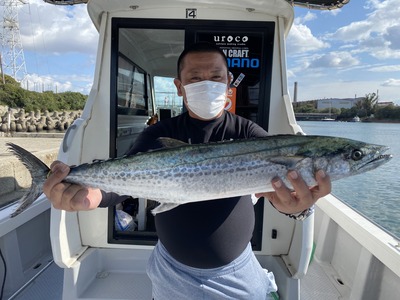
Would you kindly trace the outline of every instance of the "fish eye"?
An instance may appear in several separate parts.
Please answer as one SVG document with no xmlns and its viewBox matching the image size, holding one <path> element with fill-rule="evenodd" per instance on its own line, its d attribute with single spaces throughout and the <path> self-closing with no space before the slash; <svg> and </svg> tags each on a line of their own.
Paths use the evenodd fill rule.
<svg viewBox="0 0 400 300">
<path fill-rule="evenodd" d="M 355 149 L 357 150 L 353 150 L 351 154 L 351 158 L 356 161 L 360 160 L 363 156 L 363 152 L 361 150 Z"/>
</svg>

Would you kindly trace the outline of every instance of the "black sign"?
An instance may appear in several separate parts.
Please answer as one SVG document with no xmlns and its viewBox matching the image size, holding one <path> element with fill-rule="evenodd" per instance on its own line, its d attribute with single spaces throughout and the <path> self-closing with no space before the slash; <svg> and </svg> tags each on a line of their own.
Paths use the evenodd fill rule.
<svg viewBox="0 0 400 300">
<path fill-rule="evenodd" d="M 197 41 L 206 41 L 214 44 L 220 47 L 227 57 L 229 70 L 235 75 L 235 78 L 241 74 L 244 74 L 243 83 L 247 85 L 253 85 L 259 81 L 262 64 L 262 55 L 263 33 L 244 33 L 222 32 L 197 32 Z"/>
</svg>

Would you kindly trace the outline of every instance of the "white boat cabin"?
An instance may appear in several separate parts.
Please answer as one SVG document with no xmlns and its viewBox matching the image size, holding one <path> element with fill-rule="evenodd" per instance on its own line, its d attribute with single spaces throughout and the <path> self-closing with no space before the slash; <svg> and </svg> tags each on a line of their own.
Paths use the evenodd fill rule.
<svg viewBox="0 0 400 300">
<path fill-rule="evenodd" d="M 285 40 L 294 20 L 294 5 L 323 9 L 333 9 L 341 7 L 349 1 L 232 0 L 228 1 L 146 0 L 92 0 L 87 3 L 88 12 L 99 33 L 98 52 L 93 86 L 82 115 L 67 131 L 59 152 L 59 159 L 71 165 L 86 163 L 95 160 L 122 156 L 155 115 L 161 120 L 183 112 L 182 99 L 177 97 L 171 83 L 176 74 L 176 61 L 185 46 L 197 41 L 206 41 L 217 44 L 226 53 L 234 79 L 231 86 L 230 102 L 227 109 L 256 122 L 272 134 L 303 134 L 296 122 L 287 85 Z M 16 218 L 0 220 L 3 230 L 0 241 L 8 265 L 19 264 L 7 279 L 4 292 L 16 299 L 34 299 L 27 291 L 32 285 L 22 286 L 34 275 L 37 281 L 47 271 L 40 266 L 41 274 L 32 267 L 38 261 L 53 259 L 63 272 L 63 278 L 57 294 L 64 299 L 151 299 L 151 283 L 145 272 L 147 260 L 158 238 L 150 211 L 153 204 L 150 199 L 135 199 L 118 207 L 102 208 L 86 212 L 68 212 L 50 209 L 47 199 L 40 197 L 31 208 Z M 262 265 L 275 274 L 279 290 L 276 296 L 280 299 L 395 299 L 400 293 L 400 249 L 397 239 L 384 231 L 332 196 L 320 200 L 315 214 L 304 221 L 294 221 L 276 211 L 267 201 L 259 201 L 255 206 L 256 222 L 252 242 L 253 250 Z M 124 210 L 132 216 L 135 225 L 128 230 L 123 230 L 115 223 L 117 210 Z M 88 1 L 45 1 L 56 4 L 69 4 Z M 42 247 L 32 247 L 39 239 Z M 28 249 L 36 252 L 28 254 Z"/>
</svg>

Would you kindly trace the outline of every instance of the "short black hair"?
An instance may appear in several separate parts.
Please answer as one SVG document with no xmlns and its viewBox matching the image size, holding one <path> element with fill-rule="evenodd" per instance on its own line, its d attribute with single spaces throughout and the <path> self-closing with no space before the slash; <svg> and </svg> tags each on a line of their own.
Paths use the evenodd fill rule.
<svg viewBox="0 0 400 300">
<path fill-rule="evenodd" d="M 228 61 L 225 54 L 219 47 L 214 44 L 207 42 L 197 42 L 193 44 L 192 44 L 184 49 L 184 50 L 179 57 L 177 63 L 177 72 L 178 78 L 180 78 L 180 74 L 183 67 L 183 60 L 186 56 L 187 54 L 192 53 L 208 53 L 206 52 L 218 53 L 223 57 L 225 64 L 228 70 Z"/>
</svg>

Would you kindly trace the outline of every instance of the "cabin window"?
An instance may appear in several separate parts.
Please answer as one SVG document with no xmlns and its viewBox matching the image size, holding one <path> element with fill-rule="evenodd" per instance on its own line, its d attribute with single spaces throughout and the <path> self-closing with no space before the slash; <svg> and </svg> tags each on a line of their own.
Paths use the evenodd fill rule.
<svg viewBox="0 0 400 300">
<path fill-rule="evenodd" d="M 155 100 L 159 118 L 160 120 L 163 119 L 173 117 L 178 115 L 182 113 L 183 109 L 183 98 L 177 95 L 177 90 L 173 82 L 174 78 L 168 77 L 163 77 L 157 76 L 154 78 L 155 96 Z"/>
<path fill-rule="evenodd" d="M 130 59 L 120 52 L 118 57 L 116 98 L 117 106 L 117 125 L 116 144 L 117 156 L 122 156 L 129 150 L 133 142 L 143 129 L 144 128 L 148 117 L 152 115 L 153 108 L 150 99 L 151 86 L 149 83 L 149 75 L 141 68 Z"/>
<path fill-rule="evenodd" d="M 141 109 L 146 110 L 147 106 L 145 99 L 145 94 L 146 90 L 145 85 L 145 72 L 129 60 L 122 55 L 120 55 L 118 62 L 118 79 L 117 83 L 118 95 L 118 106 L 123 107 L 137 109 Z"/>
</svg>

